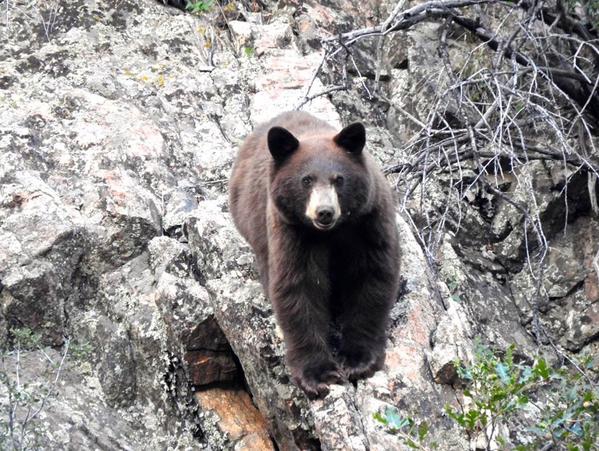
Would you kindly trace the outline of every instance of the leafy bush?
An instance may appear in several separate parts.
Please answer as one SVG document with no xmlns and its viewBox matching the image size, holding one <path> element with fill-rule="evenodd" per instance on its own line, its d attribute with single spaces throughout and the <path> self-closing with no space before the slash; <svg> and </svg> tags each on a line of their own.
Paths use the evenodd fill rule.
<svg viewBox="0 0 599 451">
<path fill-rule="evenodd" d="M 446 405 L 446 412 L 472 439 L 483 433 L 488 450 L 494 440 L 503 448 L 508 448 L 509 438 L 498 435 L 499 425 L 512 425 L 519 412 L 526 410 L 537 419 L 538 423 L 523 430 L 530 438 L 526 443 L 517 443 L 515 450 L 547 449 L 551 444 L 557 449 L 580 450 L 592 450 L 599 437 L 599 392 L 594 382 L 580 369 L 574 369 L 564 366 L 554 369 L 540 356 L 531 364 L 514 361 L 515 346 L 510 346 L 502 357 L 481 346 L 476 349 L 474 362 L 470 365 L 456 361 L 458 373 L 467 386 L 462 390 L 466 402 L 458 408 Z M 587 370 L 592 370 L 592 358 L 586 358 L 582 363 Z"/>
<path fill-rule="evenodd" d="M 596 382 L 592 378 L 597 372 L 592 356 L 585 357 L 579 362 L 553 368 L 543 357 L 537 357 L 533 363 L 522 362 L 515 358 L 516 352 L 515 346 L 510 346 L 505 352 L 495 353 L 483 346 L 476 346 L 474 361 L 470 365 L 460 361 L 454 364 L 463 383 L 463 401 L 458 401 L 458 406 L 445 405 L 445 412 L 468 437 L 473 442 L 482 437 L 486 449 L 513 449 L 519 451 L 545 449 L 580 451 L 596 450 L 599 442 L 599 390 Z M 427 449 L 436 448 L 437 444 L 431 442 L 430 426 L 424 421 L 419 422 L 409 417 L 403 417 L 396 408 L 387 408 L 374 414 L 374 418 L 386 428 L 387 432 L 398 435 L 405 445 L 414 449 Z M 501 426 L 510 428 L 510 437 L 500 435 Z"/>
</svg>

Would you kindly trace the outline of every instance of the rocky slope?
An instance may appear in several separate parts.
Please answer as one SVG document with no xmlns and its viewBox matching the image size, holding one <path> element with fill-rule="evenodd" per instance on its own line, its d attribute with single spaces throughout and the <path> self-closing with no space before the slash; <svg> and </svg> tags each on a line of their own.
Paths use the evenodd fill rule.
<svg viewBox="0 0 599 451">
<path fill-rule="evenodd" d="M 443 449 L 467 449 L 468 444 L 443 413 L 443 406 L 455 400 L 453 359 L 470 357 L 475 336 L 500 349 L 515 342 L 522 353 L 532 355 L 537 349 L 530 326 L 535 285 L 523 266 L 521 217 L 500 200 L 490 226 L 473 204 L 460 234 L 446 238 L 440 248 L 437 267 L 430 267 L 412 226 L 399 214 L 405 288 L 393 311 L 385 370 L 356 385 L 334 386 L 326 398 L 310 402 L 289 382 L 281 336 L 258 283 L 252 254 L 233 227 L 226 205 L 227 178 L 238 144 L 254 125 L 300 103 L 321 60 L 318 38 L 378 20 L 394 5 L 377 2 L 283 3 L 241 3 L 201 15 L 188 14 L 155 1 L 72 0 L 31 4 L 4 0 L 5 17 L 0 26 L 0 194 L 0 329 L 4 346 L 14 350 L 12 330 L 26 327 L 41 335 L 41 349 L 6 354 L 6 374 L 15 381 L 17 363 L 22 377 L 41 387 L 50 384 L 45 353 L 56 363 L 66 343 L 92 346 L 84 364 L 67 356 L 61 377 L 37 422 L 46 447 L 57 449 L 276 449 L 401 449 L 404 445 L 399 436 L 386 432 L 372 416 L 386 406 L 396 406 L 402 414 L 428 419 Z M 540 319 L 559 344 L 573 352 L 595 349 L 599 326 L 599 287 L 591 262 L 599 247 L 599 225 L 588 208 L 580 207 L 564 236 L 558 226 L 551 233 L 545 286 L 552 303 L 542 306 Z M 369 149 L 384 164 L 403 158 L 394 150 L 410 129 L 396 108 L 381 108 L 363 99 L 356 90 L 315 99 L 303 108 L 337 125 L 359 119 L 368 124 Z M 428 101 L 416 82 L 435 66 L 434 53 L 428 51 L 428 24 L 398 38 L 386 63 L 388 96 L 409 110 Z M 557 223 L 564 213 L 549 169 L 538 165 L 537 187 L 546 216 Z M 495 259 L 483 253 L 489 234 L 495 234 Z M 516 197 L 522 188 L 513 182 L 510 189 Z M 313 93 L 324 87 L 316 78 Z M 8 404 L 5 384 L 0 399 Z M 370 63 L 364 58 L 365 77 Z"/>
</svg>

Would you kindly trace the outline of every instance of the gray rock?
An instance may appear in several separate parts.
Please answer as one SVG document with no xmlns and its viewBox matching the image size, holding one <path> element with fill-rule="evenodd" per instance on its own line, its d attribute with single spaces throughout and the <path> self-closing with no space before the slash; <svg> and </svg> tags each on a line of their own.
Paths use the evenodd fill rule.
<svg viewBox="0 0 599 451">
<path fill-rule="evenodd" d="M 56 192 L 40 179 L 37 173 L 24 171 L 4 178 L 4 182 L 0 188 L 0 284 L 0 300 L 5 321 L 9 327 L 28 327 L 42 333 L 45 344 L 61 345 L 66 332 L 65 307 L 76 288 L 73 278 L 82 257 L 88 245 L 83 217 L 77 211 L 63 203 Z"/>
<path fill-rule="evenodd" d="M 98 324 L 95 337 L 100 346 L 100 362 L 97 369 L 100 383 L 107 403 L 112 407 L 128 407 L 134 403 L 137 393 L 137 378 L 136 363 L 133 357 L 133 350 L 126 330 L 116 328 L 114 324 L 106 320 Z"/>
<path fill-rule="evenodd" d="M 531 321 L 536 311 L 541 323 L 558 338 L 561 345 L 570 350 L 577 351 L 596 337 L 599 332 L 597 325 L 597 309 L 599 298 L 599 286 L 592 263 L 596 253 L 595 249 L 599 248 L 599 226 L 596 220 L 583 217 L 568 226 L 568 235 L 558 235 L 551 243 L 545 260 L 542 282 L 537 282 L 526 268 L 510 280 L 515 301 L 525 321 Z"/>
<path fill-rule="evenodd" d="M 72 354 L 68 353 L 60 372 L 58 383 L 53 384 L 62 355 L 54 349 L 47 348 L 42 350 L 22 352 L 19 357 L 20 382 L 37 401 L 25 401 L 17 411 L 16 420 L 17 427 L 26 426 L 23 444 L 28 449 L 42 448 L 71 450 L 86 449 L 165 449 L 181 450 L 200 449 L 201 445 L 194 439 L 191 431 L 183 428 L 173 431 L 155 421 L 151 408 L 134 405 L 126 410 L 114 408 L 107 404 L 101 381 L 90 370 L 88 364 L 72 360 Z M 16 379 L 16 354 L 12 353 L 5 361 L 8 376 L 14 383 Z M 43 408 L 31 421 L 25 421 L 29 404 L 36 412 L 47 392 L 49 392 Z M 4 393 L 0 398 L 4 406 L 6 401 Z M 48 358 L 57 364 L 48 366 Z"/>
<path fill-rule="evenodd" d="M 259 443 L 271 446 L 265 426 L 281 449 L 401 449 L 405 444 L 376 421 L 372 415 L 392 405 L 404 416 L 427 420 L 442 449 L 466 449 L 468 445 L 445 418 L 442 407 L 455 399 L 455 359 L 470 359 L 474 337 L 501 348 L 516 341 L 524 354 L 535 348 L 531 338 L 533 314 L 560 345 L 572 351 L 596 350 L 599 288 L 591 265 L 599 244 L 597 220 L 589 218 L 590 206 L 586 176 L 562 169 L 560 164 L 531 164 L 529 185 L 512 173 L 492 182 L 513 199 L 524 204 L 535 201 L 550 244 L 540 298 L 525 264 L 526 239 L 532 250 L 538 244 L 521 211 L 495 195 L 475 187 L 467 191 L 461 204 L 447 201 L 446 191 L 455 181 L 443 174 L 430 179 L 421 198 L 418 192 L 406 200 L 399 224 L 402 240 L 404 289 L 393 310 L 385 368 L 366 381 L 334 387 L 326 398 L 311 402 L 289 381 L 281 333 L 259 285 L 253 254 L 232 225 L 226 202 L 227 180 L 239 143 L 256 124 L 301 103 L 321 59 L 319 38 L 360 26 L 373 26 L 395 6 L 395 2 L 306 2 L 302 5 L 266 3 L 262 12 L 248 12 L 240 1 L 225 32 L 220 12 L 191 16 L 157 2 L 76 0 L 53 3 L 33 2 L 9 10 L 0 25 L 0 130 L 0 344 L 10 346 L 10 329 L 25 326 L 42 335 L 42 345 L 60 346 L 66 340 L 91 344 L 92 354 L 82 368 L 69 367 L 42 419 L 45 440 L 57 449 L 189 449 L 205 447 L 243 449 Z M 368 147 L 382 164 L 410 163 L 412 157 L 401 150 L 419 127 L 406 113 L 422 121 L 440 97 L 449 115 L 458 111 L 451 97 L 442 95 L 450 80 L 438 74 L 438 25 L 425 23 L 406 33 L 356 45 L 356 66 L 362 77 L 349 77 L 349 91 L 314 99 L 302 107 L 337 126 L 359 119 L 368 125 Z M 443 239 L 422 251 L 426 232 L 416 237 L 417 227 L 427 230 L 444 210 L 447 214 Z M 23 379 L 40 382 L 40 350 L 23 355 Z M 571 221 L 564 236 L 564 195 L 561 190 L 567 179 Z M 372 88 L 380 66 L 377 103 L 363 97 L 363 83 Z M 246 429 L 236 425 L 239 417 L 225 413 L 241 407 L 254 424 Z M 465 43 L 448 47 L 453 61 L 463 62 Z M 310 96 L 325 89 L 328 74 L 315 80 Z M 465 165 L 462 182 L 472 183 L 475 167 Z M 210 392 L 213 385 L 224 383 L 234 388 Z M 375 52 L 380 44 L 386 57 L 379 61 Z M 55 359 L 56 350 L 45 349 Z"/>
</svg>

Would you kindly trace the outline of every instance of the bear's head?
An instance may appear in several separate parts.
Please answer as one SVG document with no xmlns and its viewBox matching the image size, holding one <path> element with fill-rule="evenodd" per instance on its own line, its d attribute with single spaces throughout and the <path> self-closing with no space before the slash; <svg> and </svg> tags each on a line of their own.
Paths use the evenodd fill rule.
<svg viewBox="0 0 599 451">
<path fill-rule="evenodd" d="M 358 122 L 346 127 L 337 134 L 317 134 L 306 136 L 300 141 L 287 129 L 280 127 L 272 127 L 267 134 L 268 147 L 273 158 L 270 185 L 270 194 L 278 211 L 286 222 L 292 224 L 301 224 L 320 231 L 329 231 L 364 214 L 372 202 L 372 178 L 368 171 L 363 150 L 366 140 L 364 126 Z"/>
</svg>

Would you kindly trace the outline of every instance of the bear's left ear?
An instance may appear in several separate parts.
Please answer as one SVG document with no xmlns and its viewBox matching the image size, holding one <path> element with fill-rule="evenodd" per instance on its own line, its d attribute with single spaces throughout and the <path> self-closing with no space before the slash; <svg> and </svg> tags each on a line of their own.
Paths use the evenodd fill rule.
<svg viewBox="0 0 599 451">
<path fill-rule="evenodd" d="M 361 154 L 366 142 L 365 129 L 363 124 L 357 122 L 349 125 L 341 130 L 333 139 L 335 143 L 351 153 L 357 155 Z"/>
<path fill-rule="evenodd" d="M 299 142 L 295 136 L 285 128 L 276 126 L 268 130 L 267 141 L 269 150 L 274 159 L 278 163 L 280 163 L 293 153 L 299 146 Z"/>
</svg>

